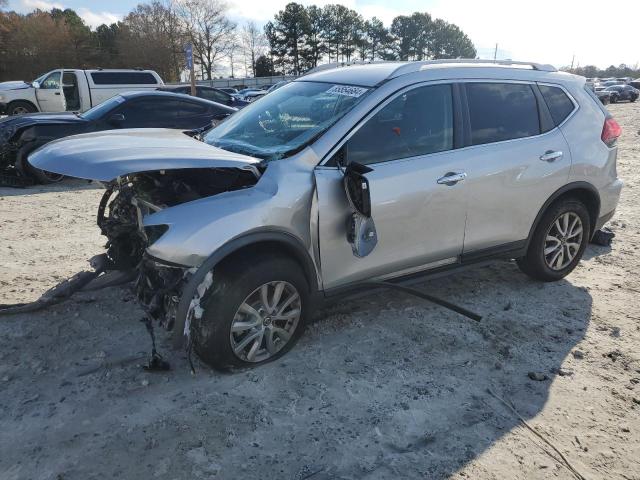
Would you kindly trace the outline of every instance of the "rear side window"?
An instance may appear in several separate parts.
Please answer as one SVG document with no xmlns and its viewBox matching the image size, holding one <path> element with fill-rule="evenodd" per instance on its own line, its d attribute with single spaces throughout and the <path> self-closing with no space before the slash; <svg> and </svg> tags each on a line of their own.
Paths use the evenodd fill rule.
<svg viewBox="0 0 640 480">
<path fill-rule="evenodd" d="M 143 85 L 156 84 L 158 83 L 155 77 L 150 72 L 92 72 L 91 75 L 94 85 Z"/>
<path fill-rule="evenodd" d="M 575 106 L 571 100 L 561 88 L 542 85 L 538 85 L 540 90 L 548 107 L 552 117 L 556 126 L 560 125 L 570 114 L 574 110 Z"/>
<path fill-rule="evenodd" d="M 192 102 L 182 101 L 180 103 L 180 116 L 184 116 L 189 117 L 187 116 L 202 115 L 208 113 L 208 106 Z"/>
<path fill-rule="evenodd" d="M 225 104 L 226 105 L 230 103 L 231 97 L 227 94 L 223 92 L 211 89 L 201 89 L 199 97 L 200 96 L 205 99 L 219 103 Z"/>
<path fill-rule="evenodd" d="M 453 115 L 451 85 L 435 85 L 416 88 L 398 96 L 379 111 L 362 126 L 351 138 L 347 144 L 349 160 L 363 164 L 370 164 L 423 155 L 449 150 L 453 148 Z"/>
<path fill-rule="evenodd" d="M 466 87 L 471 127 L 471 145 L 478 145 L 532 136 L 540 134 L 540 125 L 536 98 L 530 85 L 526 84 L 496 83 L 467 83 Z"/>
</svg>

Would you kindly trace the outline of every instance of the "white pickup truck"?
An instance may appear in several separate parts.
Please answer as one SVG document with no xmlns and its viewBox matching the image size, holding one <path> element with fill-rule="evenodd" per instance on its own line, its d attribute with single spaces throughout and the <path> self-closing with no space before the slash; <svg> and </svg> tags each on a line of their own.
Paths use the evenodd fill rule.
<svg viewBox="0 0 640 480">
<path fill-rule="evenodd" d="M 4 82 L 0 83 L 0 114 L 15 115 L 36 112 L 57 112 L 72 111 L 83 112 L 122 92 L 134 90 L 156 89 L 163 86 L 164 82 L 155 71 L 147 70 L 114 70 L 98 69 L 92 70 L 58 69 L 46 73 L 30 83 L 20 81 Z"/>
</svg>

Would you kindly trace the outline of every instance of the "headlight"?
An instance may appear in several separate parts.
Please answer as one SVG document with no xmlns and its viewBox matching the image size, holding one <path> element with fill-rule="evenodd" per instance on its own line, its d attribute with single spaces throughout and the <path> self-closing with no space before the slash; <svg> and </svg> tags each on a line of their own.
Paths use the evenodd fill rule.
<svg viewBox="0 0 640 480">
<path fill-rule="evenodd" d="M 6 99 L 5 98 L 1 93 L 0 95 L 0 102 L 2 102 Z"/>
<path fill-rule="evenodd" d="M 144 231 L 148 241 L 148 245 L 151 245 L 157 241 L 168 229 L 168 225 L 152 225 L 150 226 L 145 226 Z"/>
</svg>

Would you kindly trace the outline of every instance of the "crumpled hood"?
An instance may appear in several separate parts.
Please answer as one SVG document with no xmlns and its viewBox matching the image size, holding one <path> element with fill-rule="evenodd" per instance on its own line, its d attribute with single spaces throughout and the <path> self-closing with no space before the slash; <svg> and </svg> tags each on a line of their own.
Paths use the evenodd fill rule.
<svg viewBox="0 0 640 480">
<path fill-rule="evenodd" d="M 259 163 L 260 159 L 226 151 L 199 141 L 185 134 L 181 130 L 161 129 L 123 129 L 83 134 L 56 140 L 47 144 L 29 156 L 28 162 L 40 169 L 73 177 L 107 182 L 124 175 L 148 171 L 195 168 L 240 168 Z"/>
<path fill-rule="evenodd" d="M 32 88 L 31 85 L 21 80 L 19 81 L 10 81 L 0 82 L 0 91 L 5 90 L 14 90 L 19 89 Z"/>
</svg>

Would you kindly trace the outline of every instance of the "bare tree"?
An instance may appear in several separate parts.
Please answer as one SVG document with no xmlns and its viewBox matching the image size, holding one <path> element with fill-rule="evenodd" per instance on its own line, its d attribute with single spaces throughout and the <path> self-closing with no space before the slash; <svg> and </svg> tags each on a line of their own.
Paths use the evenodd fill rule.
<svg viewBox="0 0 640 480">
<path fill-rule="evenodd" d="M 171 3 L 155 1 L 149 4 L 140 4 L 123 19 L 117 40 L 121 60 L 124 65 L 145 67 L 155 69 L 164 78 L 168 80 L 178 80 L 183 66 L 183 58 L 182 51 L 185 38 L 181 23 Z"/>
<path fill-rule="evenodd" d="M 256 59 L 266 51 L 266 46 L 267 44 L 265 36 L 253 21 L 248 21 L 243 27 L 241 36 L 245 57 L 245 64 L 250 61 L 252 75 L 256 77 Z"/>
<path fill-rule="evenodd" d="M 206 79 L 211 79 L 217 62 L 228 55 L 234 44 L 234 33 L 237 26 L 226 15 L 227 5 L 217 0 L 187 0 L 177 4 L 177 10 L 185 25 L 188 36 L 193 46 L 194 62 L 200 65 Z"/>
</svg>

